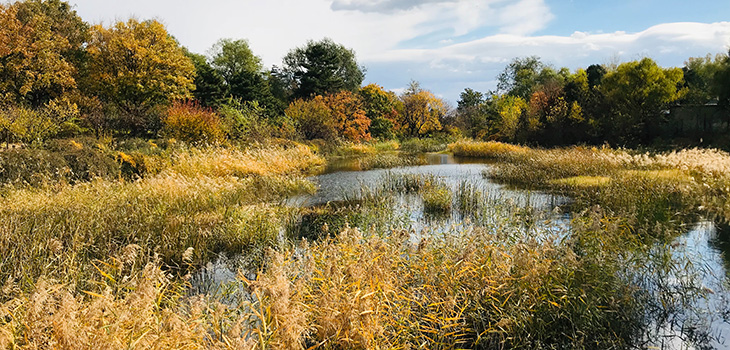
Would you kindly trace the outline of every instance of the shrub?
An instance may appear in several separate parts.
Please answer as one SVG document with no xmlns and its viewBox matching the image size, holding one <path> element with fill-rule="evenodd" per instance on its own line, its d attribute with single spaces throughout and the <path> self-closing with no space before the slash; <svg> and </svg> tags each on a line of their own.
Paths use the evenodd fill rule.
<svg viewBox="0 0 730 350">
<path fill-rule="evenodd" d="M 223 127 L 229 139 L 236 140 L 248 140 L 263 141 L 271 137 L 275 134 L 274 126 L 269 121 L 266 115 L 266 110 L 256 101 L 242 101 L 238 99 L 232 99 L 227 103 L 221 106 L 219 110 Z"/>
<path fill-rule="evenodd" d="M 337 137 L 337 132 L 335 122 L 332 117 L 332 114 L 323 97 L 318 96 L 310 100 L 306 100 L 298 99 L 291 103 L 285 112 L 286 116 L 292 119 L 299 133 L 307 140 L 320 139 L 331 141 Z"/>
<path fill-rule="evenodd" d="M 166 114 L 163 120 L 164 128 L 164 133 L 169 136 L 193 143 L 214 144 L 220 143 L 224 139 L 224 135 L 218 115 L 210 109 L 202 107 L 196 102 L 184 101 L 176 101 L 167 109 Z"/>
</svg>

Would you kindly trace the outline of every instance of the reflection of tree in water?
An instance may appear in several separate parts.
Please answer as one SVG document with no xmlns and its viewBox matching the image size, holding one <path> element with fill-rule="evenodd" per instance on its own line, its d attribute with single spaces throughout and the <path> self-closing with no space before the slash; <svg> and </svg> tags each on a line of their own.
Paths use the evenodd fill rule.
<svg viewBox="0 0 730 350">
<path fill-rule="evenodd" d="M 715 222 L 715 233 L 709 242 L 710 246 L 718 250 L 722 253 L 723 263 L 725 270 L 727 276 L 730 277 L 730 223 L 726 222 L 721 222 L 717 221 L 719 222 Z"/>
</svg>

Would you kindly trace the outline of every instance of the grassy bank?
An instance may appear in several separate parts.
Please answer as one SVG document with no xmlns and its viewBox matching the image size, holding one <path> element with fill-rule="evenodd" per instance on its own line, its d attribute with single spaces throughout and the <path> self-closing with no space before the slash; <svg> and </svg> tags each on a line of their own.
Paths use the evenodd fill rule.
<svg viewBox="0 0 730 350">
<path fill-rule="evenodd" d="M 546 189 L 574 196 L 578 205 L 583 208 L 596 204 L 601 205 L 632 222 L 634 227 L 645 227 L 660 223 L 682 222 L 685 216 L 704 215 L 726 221 L 730 218 L 730 203 L 727 199 L 730 182 L 730 155 L 723 151 L 713 150 L 690 149 L 666 153 L 637 153 L 619 149 L 575 147 L 559 149 L 536 149 L 493 142 L 460 141 L 450 145 L 450 149 L 455 155 L 487 158 L 505 161 L 494 166 L 488 175 L 498 181 L 522 187 Z"/>
<path fill-rule="evenodd" d="M 73 285 L 78 289 L 99 291 L 93 284 L 106 272 L 106 267 L 135 257 L 133 266 L 138 268 L 157 258 L 167 266 L 184 266 L 182 255 L 189 250 L 189 263 L 195 265 L 210 260 L 211 255 L 219 253 L 235 254 L 245 251 L 262 253 L 264 248 L 278 244 L 278 223 L 284 219 L 284 211 L 274 203 L 292 193 L 314 191 L 313 185 L 299 177 L 323 163 L 322 159 L 316 156 L 305 145 L 291 148 L 272 148 L 243 150 L 221 149 L 194 149 L 173 153 L 169 166 L 158 174 L 132 182 L 99 179 L 75 185 L 58 185 L 51 188 L 5 188 L 0 204 L 0 279 L 28 291 L 40 276 Z"/>
</svg>

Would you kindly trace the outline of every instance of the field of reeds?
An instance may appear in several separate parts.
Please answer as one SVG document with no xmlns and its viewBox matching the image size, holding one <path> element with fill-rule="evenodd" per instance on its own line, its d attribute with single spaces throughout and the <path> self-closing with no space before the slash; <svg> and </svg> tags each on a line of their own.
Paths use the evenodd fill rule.
<svg viewBox="0 0 730 350">
<path fill-rule="evenodd" d="M 575 198 L 573 219 L 566 228 L 550 214 L 497 198 L 468 182 L 451 188 L 436 176 L 387 173 L 376 186 L 364 187 L 358 197 L 313 208 L 292 208 L 283 203 L 288 195 L 316 190 L 304 177 L 325 164 L 310 146 L 291 144 L 244 149 L 168 147 L 158 151 L 148 144 L 119 152 L 116 165 L 142 169 L 133 178 L 116 175 L 86 179 L 47 178 L 35 185 L 11 180 L 1 191 L 0 204 L 0 349 L 188 349 L 432 349 L 641 348 L 652 344 L 646 337 L 651 320 L 665 316 L 667 300 L 655 283 L 649 288 L 641 269 L 670 270 L 676 266 L 663 251 L 656 253 L 647 240 L 677 235 L 694 214 L 730 218 L 727 200 L 730 155 L 714 150 L 691 150 L 660 154 L 641 154 L 604 148 L 533 149 L 514 145 L 460 141 L 449 146 L 454 154 L 500 160 L 486 175 L 514 186 L 551 190 Z M 243 259 L 247 268 L 212 294 L 192 293 L 193 274 L 220 255 Z M 416 232 L 398 200 L 401 195 L 416 196 L 425 216 L 460 218 L 465 222 L 425 233 Z M 365 157 L 392 152 L 394 145 L 348 146 L 340 152 Z M 703 291 L 686 281 L 691 290 Z"/>
<path fill-rule="evenodd" d="M 549 190 L 566 194 L 575 198 L 578 205 L 583 208 L 598 204 L 631 221 L 634 227 L 644 227 L 662 223 L 678 222 L 700 215 L 722 221 L 730 220 L 730 154 L 723 151 L 711 149 L 690 149 L 660 153 L 638 153 L 629 150 L 578 146 L 560 149 L 536 149 L 493 142 L 459 141 L 449 146 L 454 155 L 489 158 L 503 161 L 494 166 L 487 175 L 497 181 L 516 186 Z"/>
</svg>

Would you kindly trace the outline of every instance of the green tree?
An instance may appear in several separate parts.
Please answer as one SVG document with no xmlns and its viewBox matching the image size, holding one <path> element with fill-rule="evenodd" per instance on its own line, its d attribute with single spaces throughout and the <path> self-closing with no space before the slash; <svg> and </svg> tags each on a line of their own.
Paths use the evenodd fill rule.
<svg viewBox="0 0 730 350">
<path fill-rule="evenodd" d="M 481 139 L 486 138 L 492 135 L 496 132 L 495 125 L 495 118 L 496 114 L 492 109 L 493 105 L 492 96 L 484 94 L 467 87 L 460 95 L 460 99 L 457 103 L 456 120 L 458 127 L 465 131 L 469 136 Z"/>
<path fill-rule="evenodd" d="M 195 89 L 192 93 L 195 99 L 204 105 L 210 107 L 217 105 L 225 99 L 229 94 L 228 88 L 222 75 L 210 65 L 207 58 L 203 55 L 192 53 L 186 51 L 186 54 L 193 64 L 196 72 L 194 80 Z"/>
<path fill-rule="evenodd" d="M 153 20 L 141 22 L 131 19 L 126 22 L 117 22 L 112 28 L 105 28 L 100 25 L 92 27 L 92 35 L 88 48 L 90 58 L 88 84 L 90 90 L 96 93 L 103 102 L 111 106 L 118 114 L 117 127 L 136 134 L 153 131 L 159 126 L 160 118 L 151 112 L 157 106 L 173 100 L 190 98 L 194 85 L 195 68 L 183 49 L 173 37 L 169 35 L 162 24 Z"/>
<path fill-rule="evenodd" d="M 523 58 L 515 58 L 504 70 L 498 77 L 498 83 L 497 87 L 498 91 L 506 93 L 513 96 L 519 97 L 525 100 L 529 98 L 535 88 L 540 82 L 539 80 L 541 73 L 546 66 L 540 61 L 539 57 L 532 56 Z"/>
<path fill-rule="evenodd" d="M 260 57 L 254 55 L 246 40 L 222 39 L 211 48 L 211 65 L 223 78 L 229 94 L 234 98 L 244 101 L 257 101 L 268 110 L 268 114 L 273 116 L 281 113 L 284 108 L 284 103 L 272 94 L 269 81 L 270 73 L 264 72 Z"/>
<path fill-rule="evenodd" d="M 359 89 L 359 96 L 367 117 L 371 120 L 370 131 L 373 137 L 384 139 L 391 139 L 395 137 L 394 131 L 396 127 L 399 111 L 402 110 L 402 103 L 393 92 L 385 91 L 382 87 L 375 84 L 370 84 Z"/>
<path fill-rule="evenodd" d="M 295 48 L 284 57 L 284 66 L 280 73 L 281 79 L 286 81 L 285 85 L 292 89 L 291 94 L 293 98 L 307 98 L 317 95 L 325 95 L 345 90 L 355 92 L 359 89 L 364 77 L 364 69 L 358 65 L 354 51 L 334 42 L 328 38 L 318 41 L 310 41 L 303 47 Z"/>
<path fill-rule="evenodd" d="M 664 112 L 670 103 L 680 98 L 685 90 L 681 88 L 683 81 L 683 71 L 678 68 L 662 69 L 651 58 L 645 58 L 641 60 L 624 63 L 618 66 L 616 70 L 608 73 L 603 77 L 601 90 L 608 100 L 612 108 L 614 118 L 610 122 L 614 127 L 612 136 L 622 141 L 631 141 L 638 142 L 649 141 L 656 135 L 658 124 L 662 122 L 665 115 Z"/>
</svg>

